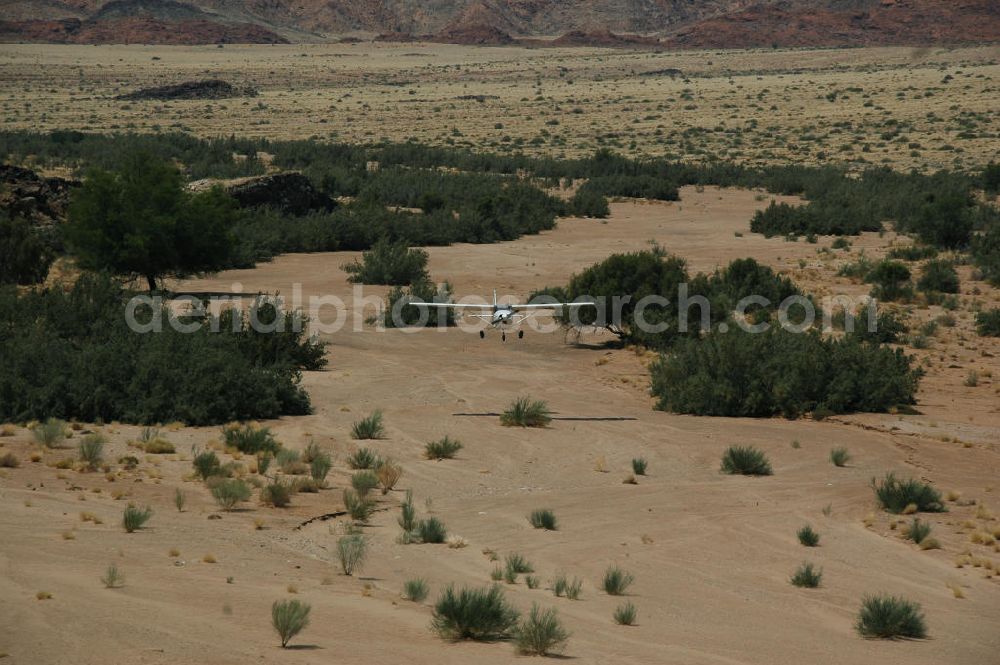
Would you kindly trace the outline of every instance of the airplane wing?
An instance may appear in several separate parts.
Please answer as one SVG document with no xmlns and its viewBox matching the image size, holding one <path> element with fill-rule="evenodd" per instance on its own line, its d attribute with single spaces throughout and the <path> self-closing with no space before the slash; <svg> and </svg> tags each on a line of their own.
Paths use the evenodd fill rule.
<svg viewBox="0 0 1000 665">
<path fill-rule="evenodd" d="M 514 310 L 535 309 L 557 309 L 565 307 L 570 307 L 595 306 L 598 304 L 594 302 L 575 302 L 571 303 L 560 303 L 515 305 L 510 308 Z"/>
<path fill-rule="evenodd" d="M 446 303 L 438 303 L 414 301 L 411 301 L 407 304 L 422 307 L 450 308 L 459 309 L 467 309 L 488 310 L 492 311 L 492 305 L 484 304 L 468 304 Z"/>
</svg>

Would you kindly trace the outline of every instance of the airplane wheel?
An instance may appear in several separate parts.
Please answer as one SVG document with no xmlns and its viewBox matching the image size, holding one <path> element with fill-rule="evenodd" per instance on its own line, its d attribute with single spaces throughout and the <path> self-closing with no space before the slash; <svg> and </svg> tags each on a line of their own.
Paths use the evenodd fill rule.
<svg viewBox="0 0 1000 665">
<path fill-rule="evenodd" d="M 483 339 L 485 338 L 485 331 L 481 330 L 480 329 L 479 334 L 480 338 Z"/>
<path fill-rule="evenodd" d="M 523 339 L 524 335 L 524 331 L 522 330 L 520 331 L 518 331 L 518 339 Z"/>
</svg>

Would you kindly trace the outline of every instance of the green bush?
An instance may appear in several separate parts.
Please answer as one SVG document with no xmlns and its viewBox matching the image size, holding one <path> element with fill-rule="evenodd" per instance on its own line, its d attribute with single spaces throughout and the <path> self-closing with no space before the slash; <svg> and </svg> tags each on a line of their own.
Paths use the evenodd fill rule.
<svg viewBox="0 0 1000 665">
<path fill-rule="evenodd" d="M 101 580 L 105 587 L 111 589 L 118 588 L 124 585 L 124 575 L 117 566 L 116 564 L 110 564 L 106 569 L 104 575 L 102 575 Z"/>
<path fill-rule="evenodd" d="M 581 596 L 583 580 L 577 577 L 570 579 L 563 574 L 559 574 L 553 581 L 552 586 L 553 593 L 558 597 L 564 596 L 571 600 L 578 600 Z"/>
<path fill-rule="evenodd" d="M 524 655 L 533 655 L 544 656 L 561 651 L 569 637 L 569 633 L 563 628 L 558 618 L 556 610 L 552 608 L 543 611 L 534 603 L 529 614 L 513 631 L 513 635 L 518 652 Z"/>
<path fill-rule="evenodd" d="M 427 544 L 439 544 L 444 543 L 447 536 L 447 532 L 445 527 L 439 519 L 435 517 L 431 517 L 425 520 L 420 520 L 416 525 L 416 533 L 421 542 Z"/>
<path fill-rule="evenodd" d="M 905 599 L 886 595 L 873 595 L 864 598 L 856 623 L 856 629 L 863 637 L 890 639 L 898 637 L 920 639 L 926 637 L 927 632 L 924 617 L 919 605 Z"/>
<path fill-rule="evenodd" d="M 367 551 L 367 542 L 363 536 L 359 534 L 354 534 L 341 537 L 338 541 L 337 546 L 337 555 L 341 565 L 343 573 L 348 576 L 352 575 L 354 571 L 362 569 Z"/>
<path fill-rule="evenodd" d="M 398 519 L 398 523 L 403 531 L 405 539 L 414 533 L 417 527 L 416 514 L 416 510 L 413 502 L 412 491 L 408 490 L 404 500 L 401 504 L 401 514 Z"/>
<path fill-rule="evenodd" d="M 372 449 L 363 447 L 348 456 L 347 461 L 349 467 L 354 470 L 372 470 L 377 468 L 381 462 L 381 458 Z"/>
<path fill-rule="evenodd" d="M 55 256 L 50 235 L 41 231 L 28 220 L 21 217 L 13 216 L 6 210 L 0 210 L 0 255 L 5 259 L 0 265 L 0 284 L 10 284 L 27 285 L 39 283 L 44 281 Z"/>
<path fill-rule="evenodd" d="M 838 447 L 830 450 L 830 459 L 833 464 L 838 467 L 844 467 L 850 461 L 851 457 L 846 447 Z"/>
<path fill-rule="evenodd" d="M 735 445 L 729 447 L 724 453 L 722 458 L 721 471 L 731 475 L 739 474 L 744 475 L 765 476 L 773 474 L 771 465 L 766 455 L 760 450 L 752 446 L 743 446 Z"/>
<path fill-rule="evenodd" d="M 204 480 L 222 473 L 220 460 L 214 451 L 210 450 L 196 454 L 192 462 L 196 474 Z"/>
<path fill-rule="evenodd" d="M 495 585 L 487 588 L 477 589 L 464 588 L 458 592 L 450 585 L 435 604 L 433 612 L 432 627 L 443 638 L 454 640 L 484 640 L 503 639 L 510 636 L 517 624 L 519 614 L 506 600 L 500 587 Z"/>
<path fill-rule="evenodd" d="M 386 297 L 386 305 L 382 318 L 382 323 L 386 328 L 409 327 L 418 326 L 423 322 L 424 327 L 455 326 L 455 310 L 450 308 L 419 308 L 409 304 L 413 302 L 430 302 L 445 303 L 452 302 L 452 286 L 446 282 L 439 286 L 434 284 L 429 279 L 415 282 L 408 288 L 397 286 L 390 290 Z"/>
<path fill-rule="evenodd" d="M 814 547 L 818 546 L 820 538 L 819 534 L 814 531 L 810 525 L 807 525 L 798 530 L 797 535 L 800 544 L 809 547 Z"/>
<path fill-rule="evenodd" d="M 48 448 L 53 448 L 60 447 L 66 436 L 67 431 L 65 422 L 59 419 L 53 418 L 49 418 L 35 426 L 32 432 L 34 440 Z"/>
<path fill-rule="evenodd" d="M 293 599 L 294 600 L 275 601 L 272 605 L 272 625 L 280 637 L 282 649 L 286 647 L 289 641 L 308 626 L 311 608 L 309 604 Z"/>
<path fill-rule="evenodd" d="M 375 502 L 363 496 L 352 490 L 344 490 L 342 497 L 346 509 L 352 520 L 356 522 L 366 523 L 369 519 L 375 508 Z"/>
<path fill-rule="evenodd" d="M 505 557 L 505 569 L 510 570 L 517 574 L 528 573 L 535 572 L 532 564 L 525 559 L 524 556 L 518 553 L 511 553 Z"/>
<path fill-rule="evenodd" d="M 226 447 L 234 448 L 245 454 L 255 455 L 262 452 L 277 454 L 281 446 L 274 438 L 269 428 L 248 423 L 241 425 L 236 424 L 229 426 L 223 427 L 222 432 Z"/>
<path fill-rule="evenodd" d="M 80 461 L 91 471 L 96 470 L 100 465 L 103 460 L 103 453 L 106 440 L 102 434 L 98 433 L 92 433 L 83 437 L 78 445 L 78 449 Z"/>
<path fill-rule="evenodd" d="M 579 217 L 587 217 L 604 219 L 610 215 L 610 208 L 607 199 L 602 193 L 586 187 L 580 187 L 569 202 L 569 209 L 572 215 Z"/>
<path fill-rule="evenodd" d="M 551 421 L 551 412 L 544 401 L 531 399 L 527 397 L 519 397 L 508 407 L 500 417 L 501 424 L 505 426 L 536 427 L 546 427 Z"/>
<path fill-rule="evenodd" d="M 1000 337 L 1000 308 L 995 308 L 979 312 L 976 316 L 976 326 L 978 334 L 982 336 Z"/>
<path fill-rule="evenodd" d="M 822 570 L 818 570 L 814 568 L 813 564 L 809 563 L 803 563 L 796 571 L 793 575 L 790 581 L 795 587 L 812 588 L 816 588 L 820 585 L 822 577 Z"/>
<path fill-rule="evenodd" d="M 610 595 L 624 595 L 626 590 L 634 581 L 634 577 L 630 574 L 620 569 L 616 566 L 612 565 L 606 571 L 602 583 L 602 587 L 605 592 Z"/>
<path fill-rule="evenodd" d="M 932 530 L 931 524 L 919 520 L 919 518 L 915 518 L 907 527 L 904 533 L 906 538 L 919 545 L 929 536 Z"/>
<path fill-rule="evenodd" d="M 6 321 L 5 334 L 0 336 L 0 356 L 8 360 L 0 366 L 0 420 L 20 421 L 54 416 L 89 421 L 140 423 L 181 421 L 194 426 L 307 413 L 310 409 L 308 396 L 300 385 L 300 367 L 283 361 L 277 364 L 259 356 L 257 347 L 245 340 L 271 337 L 270 333 L 252 333 L 221 327 L 214 332 L 210 321 L 193 332 L 180 332 L 166 322 L 171 313 L 166 307 L 155 309 L 141 304 L 136 311 L 136 321 L 143 324 L 157 318 L 163 322 L 162 332 L 142 334 L 132 331 L 123 312 L 132 295 L 107 275 L 83 274 L 69 290 L 54 288 L 22 292 L 0 288 L 0 320 Z M 178 362 L 177 358 L 189 358 L 191 362 Z"/>
<path fill-rule="evenodd" d="M 936 258 L 938 254 L 938 250 L 932 246 L 920 245 L 907 245 L 909 246 L 894 247 L 887 253 L 887 258 L 896 260 L 913 261 Z"/>
<path fill-rule="evenodd" d="M 529 521 L 532 526 L 537 529 L 553 530 L 557 530 L 557 520 L 552 510 L 545 509 L 533 510 L 529 517 Z"/>
<path fill-rule="evenodd" d="M 281 508 L 288 506 L 290 504 L 292 491 L 288 484 L 274 479 L 261 489 L 261 501 L 274 507 Z"/>
<path fill-rule="evenodd" d="M 951 261 L 944 260 L 931 260 L 924 265 L 921 276 L 917 283 L 917 288 L 924 292 L 934 292 L 956 294 L 960 289 L 960 283 L 958 275 Z"/>
<path fill-rule="evenodd" d="M 324 452 L 320 452 L 312 457 L 309 463 L 311 477 L 318 483 L 323 483 L 332 467 L 332 460 L 330 455 Z"/>
<path fill-rule="evenodd" d="M 375 243 L 370 250 L 363 252 L 361 260 L 342 267 L 349 275 L 348 282 L 377 285 L 403 285 L 430 280 L 426 270 L 428 255 L 425 250 L 409 248 L 405 242 L 393 242 L 383 239 Z"/>
<path fill-rule="evenodd" d="M 616 624 L 628 626 L 634 625 L 637 615 L 637 610 L 634 604 L 629 601 L 627 601 L 620 605 L 614 610 L 613 617 Z"/>
<path fill-rule="evenodd" d="M 871 485 L 882 508 L 892 513 L 898 514 L 903 512 L 912 504 L 918 511 L 927 512 L 941 512 L 945 510 L 940 493 L 928 484 L 912 478 L 905 480 L 898 479 L 893 472 L 888 472 L 882 480 L 872 479 Z"/>
<path fill-rule="evenodd" d="M 127 533 L 131 533 L 143 527 L 152 515 L 152 509 L 148 507 L 141 509 L 130 503 L 126 507 L 123 514 L 123 525 Z"/>
<path fill-rule="evenodd" d="M 426 443 L 424 455 L 427 459 L 450 459 L 454 458 L 457 452 L 464 447 L 459 441 L 451 439 L 447 436 L 437 441 Z"/>
<path fill-rule="evenodd" d="M 427 582 L 421 578 L 404 581 L 404 586 L 403 597 L 408 600 L 419 603 L 426 599 L 429 593 L 429 588 Z"/>
<path fill-rule="evenodd" d="M 250 487 L 243 481 L 239 479 L 224 479 L 216 483 L 211 489 L 212 496 L 223 510 L 230 511 L 234 509 L 237 504 L 249 500 L 251 493 Z"/>
<path fill-rule="evenodd" d="M 374 472 L 367 470 L 363 470 L 353 474 L 351 480 L 351 485 L 358 495 L 363 498 L 367 497 L 370 492 L 378 486 L 378 480 Z"/>
<path fill-rule="evenodd" d="M 872 271 L 866 276 L 865 281 L 874 285 L 871 295 L 877 299 L 885 301 L 904 300 L 912 297 L 911 273 L 908 267 L 903 263 L 897 261 L 885 260 L 875 265 Z"/>
<path fill-rule="evenodd" d="M 640 458 L 633 458 L 631 463 L 634 474 L 638 476 L 645 476 L 648 464 L 644 458 L 638 457 Z"/>
<path fill-rule="evenodd" d="M 739 417 L 798 416 L 821 407 L 833 413 L 860 411 L 883 412 L 902 404 L 912 404 L 921 372 L 911 367 L 911 359 L 900 350 L 866 343 L 854 336 L 838 340 L 828 340 L 813 332 L 798 334 L 775 327 L 757 335 L 737 328 L 724 334 L 714 332 L 699 340 L 684 340 L 669 354 L 664 354 L 651 365 L 652 393 L 657 399 L 657 408 L 678 413 Z"/>
<path fill-rule="evenodd" d="M 352 439 L 364 440 L 382 439 L 385 435 L 385 431 L 383 421 L 383 416 L 381 410 L 376 410 L 369 416 L 353 424 L 351 433 Z"/>
</svg>

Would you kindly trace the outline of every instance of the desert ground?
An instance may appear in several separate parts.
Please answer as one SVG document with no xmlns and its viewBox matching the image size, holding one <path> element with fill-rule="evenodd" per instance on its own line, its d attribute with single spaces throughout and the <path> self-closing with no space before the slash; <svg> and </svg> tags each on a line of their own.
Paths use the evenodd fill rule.
<svg viewBox="0 0 1000 665">
<path fill-rule="evenodd" d="M 883 164 L 898 169 L 931 169 L 979 166 L 997 157 L 1000 98 L 1000 47 L 912 48 L 662 52 L 579 48 L 496 48 L 414 43 L 366 43 L 215 47 L 0 45 L 0 109 L 7 129 L 118 131 L 183 131 L 205 136 L 238 134 L 280 139 L 318 137 L 353 143 L 405 140 L 555 156 L 579 156 L 604 146 L 632 156 L 663 155 L 688 160 L 725 159 L 740 163 L 843 163 L 854 169 Z M 258 97 L 217 100 L 125 102 L 114 97 L 147 86 L 215 77 L 260 89 Z"/>
<path fill-rule="evenodd" d="M 219 446 L 219 428 L 163 427 L 178 454 L 148 456 L 129 447 L 140 428 L 113 423 L 79 425 L 109 435 L 109 461 L 130 453 L 142 459 L 136 471 L 86 472 L 53 466 L 61 459 L 75 459 L 75 449 L 43 450 L 21 426 L 0 443 L 24 461 L 19 468 L 1 470 L 0 650 L 12 663 L 321 663 L 325 662 L 506 663 L 518 659 L 509 643 L 446 643 L 430 631 L 431 603 L 447 584 L 490 584 L 490 554 L 523 553 L 542 581 L 541 588 L 503 584 L 518 608 L 555 607 L 572 635 L 564 655 L 580 663 L 800 664 L 887 663 L 969 665 L 994 662 L 1000 646 L 1000 554 L 996 545 L 971 543 L 971 533 L 998 532 L 1000 508 L 1000 343 L 972 332 L 970 307 L 1000 304 L 999 290 L 965 279 L 955 327 L 939 327 L 928 350 L 911 350 L 927 368 L 915 415 L 838 416 L 821 422 L 679 416 L 651 410 L 645 352 L 608 346 L 609 334 L 529 333 L 520 341 L 460 332 L 345 330 L 328 336 L 329 368 L 304 375 L 316 413 L 268 422 L 284 445 L 300 450 L 312 440 L 336 455 L 329 490 L 296 496 L 286 510 L 248 503 L 242 511 L 220 512 L 205 486 L 191 478 L 191 449 Z M 709 271 L 735 258 L 754 256 L 820 294 L 863 294 L 868 287 L 834 275 L 838 267 L 862 252 L 877 258 L 893 243 L 909 242 L 890 233 L 861 235 L 848 250 L 828 250 L 833 238 L 794 242 L 749 233 L 748 219 L 771 198 L 752 191 L 684 188 L 677 203 L 614 202 L 609 220 L 564 219 L 554 231 L 497 245 L 463 245 L 429 249 L 432 277 L 453 282 L 457 296 L 486 295 L 494 287 L 510 298 L 523 298 L 541 285 L 565 283 L 572 273 L 614 252 L 642 249 L 652 240 L 686 259 L 692 271 Z M 351 423 L 378 408 L 384 411 L 389 435 L 370 446 L 401 463 L 405 474 L 364 530 L 372 545 L 368 563 L 354 578 L 340 574 L 334 551 L 345 517 L 308 521 L 342 509 L 340 489 L 350 484 L 345 457 L 360 444 L 349 437 Z M 174 284 L 182 292 L 229 292 L 237 281 L 244 292 L 334 294 L 351 304 L 352 288 L 340 267 L 357 255 L 345 253 L 285 255 L 257 268 Z M 948 495 L 948 512 L 926 515 L 942 548 L 924 551 L 901 537 L 902 522 L 877 509 L 868 481 L 890 470 L 929 480 Z M 861 639 L 852 627 L 862 596 L 876 591 L 902 595 L 923 605 L 931 639 L 899 642 Z M 398 504 L 409 488 L 422 516 L 434 514 L 468 546 L 399 544 Z M 545 429 L 505 428 L 496 417 L 460 415 L 500 411 L 521 394 L 548 401 L 558 418 Z M 269 623 L 272 600 L 300 597 L 313 606 L 311 625 L 283 651 Z M 721 451 L 737 442 L 766 450 L 776 469 L 772 477 L 748 478 L 719 473 Z M 610 616 L 621 601 L 597 588 L 605 568 L 614 562 L 636 576 L 627 598 L 639 608 L 636 627 L 617 626 Z M 153 506 L 149 527 L 129 535 L 119 525 L 127 501 Z M 422 446 L 447 434 L 465 445 L 455 460 L 425 461 Z M 820 589 L 795 589 L 787 579 L 807 559 L 824 570 Z M 556 598 L 548 587 L 556 573 L 583 578 L 582 599 Z M 561 527 L 553 532 L 532 529 L 525 516 L 537 507 L 554 509 Z M 426 577 L 432 594 L 423 604 L 400 598 L 404 580 Z M 124 587 L 107 590 L 98 579 L 110 562 L 126 574 Z M 803 548 L 795 531 L 808 522 L 822 535 L 819 548 Z M 626 485 L 633 456 L 649 460 L 648 475 Z M 853 458 L 844 469 L 830 464 L 829 451 L 846 445 Z M 931 321 L 941 310 L 914 307 L 910 322 Z M 188 497 L 183 513 L 173 506 L 177 487 Z M 977 387 L 962 385 L 970 369 L 980 372 Z M 558 419 L 611 417 L 632 417 L 625 421 Z"/>
</svg>

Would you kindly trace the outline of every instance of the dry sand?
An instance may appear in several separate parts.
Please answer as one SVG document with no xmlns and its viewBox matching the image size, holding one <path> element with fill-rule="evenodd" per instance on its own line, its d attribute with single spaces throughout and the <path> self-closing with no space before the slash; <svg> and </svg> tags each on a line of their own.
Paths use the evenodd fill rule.
<svg viewBox="0 0 1000 665">
<path fill-rule="evenodd" d="M 190 479 L 190 448 L 218 438 L 218 428 L 171 427 L 164 434 L 178 446 L 178 455 L 147 456 L 126 447 L 139 428 L 110 424 L 99 428 L 111 438 L 109 461 L 130 453 L 143 459 L 137 472 L 84 473 L 47 466 L 74 451 L 42 451 L 22 427 L 0 443 L 22 459 L 21 467 L 0 472 L 0 652 L 17 664 L 78 663 L 508 663 L 516 658 L 510 644 L 444 643 L 429 630 L 430 603 L 448 583 L 483 585 L 494 566 L 482 550 L 525 554 L 543 583 L 541 589 L 504 585 L 517 607 L 555 606 L 572 636 L 565 654 L 580 663 L 829 664 L 985 665 L 998 659 L 1000 614 L 997 548 L 970 543 L 970 528 L 1000 528 L 974 506 L 951 502 L 947 513 L 926 516 L 943 548 L 922 552 L 876 511 L 868 479 L 890 470 L 927 479 L 998 515 L 1000 414 L 996 384 L 986 375 L 975 389 L 960 386 L 968 368 L 999 374 L 1000 343 L 971 334 L 970 302 L 997 306 L 998 291 L 965 280 L 958 325 L 941 333 L 921 356 L 932 363 L 919 398 L 922 416 L 863 415 L 821 422 L 687 417 L 652 411 L 644 354 L 601 347 L 607 336 L 583 334 L 580 345 L 567 344 L 560 333 L 507 342 L 449 331 L 339 333 L 330 337 L 329 370 L 305 374 L 316 414 L 267 423 L 287 447 L 302 448 L 310 439 L 336 454 L 330 491 L 297 495 L 285 511 L 248 503 L 245 510 L 220 514 L 204 486 Z M 680 204 L 615 203 L 610 221 L 562 220 L 556 230 L 505 244 L 431 248 L 431 275 L 452 281 L 459 295 L 486 295 L 491 287 L 520 298 L 542 285 L 563 283 L 575 271 L 613 252 L 640 249 L 653 239 L 688 260 L 693 270 L 709 270 L 734 258 L 751 255 L 789 273 L 808 287 L 862 293 L 866 288 L 831 276 L 846 254 L 817 254 L 829 241 L 791 243 L 748 233 L 749 213 L 768 201 L 752 192 L 685 189 Z M 432 510 L 468 547 L 397 544 L 399 490 L 383 498 L 367 533 L 371 556 L 360 577 L 340 576 L 334 549 L 342 520 L 300 523 L 341 508 L 340 490 L 349 484 L 350 424 L 378 407 L 384 410 L 389 436 L 371 446 L 404 465 L 399 491 L 412 488 L 421 516 Z M 349 300 L 351 290 L 340 267 L 354 254 L 287 255 L 259 267 L 177 285 L 195 291 L 227 290 L 237 280 L 248 290 L 289 291 L 299 281 L 305 294 L 332 293 Z M 902 595 L 924 606 L 931 639 L 899 642 L 864 641 L 852 629 L 862 595 L 881 591 Z M 460 412 L 499 411 L 520 394 L 543 399 L 561 416 L 631 416 L 635 421 L 556 421 L 547 429 L 501 428 L 496 418 L 455 416 Z M 292 596 L 313 604 L 312 624 L 282 652 L 268 620 L 271 601 Z M 723 476 L 718 470 L 720 454 L 731 443 L 754 443 L 770 455 L 776 475 L 758 479 Z M 604 569 L 614 562 L 636 576 L 628 597 L 639 609 L 637 627 L 617 627 L 610 616 L 621 600 L 597 590 Z M 466 445 L 455 461 L 422 460 L 423 443 L 448 434 Z M 127 535 L 118 523 L 127 500 L 153 506 L 149 528 Z M 547 586 L 559 571 L 585 580 L 581 601 L 554 597 Z M 823 585 L 813 590 L 794 588 L 787 579 L 805 559 L 824 569 Z M 554 509 L 562 527 L 556 532 L 533 531 L 524 516 L 542 507 Z M 402 583 L 423 576 L 433 589 L 427 604 L 401 600 Z M 123 589 L 105 589 L 98 579 L 110 561 L 127 575 Z M 869 233 L 853 244 L 876 256 L 895 238 Z M 808 522 L 823 536 L 816 550 L 799 546 L 794 532 Z M 649 474 L 633 486 L 622 482 L 637 455 L 649 460 Z M 848 446 L 854 460 L 836 469 L 827 458 L 833 446 Z M 184 513 L 172 507 L 177 486 L 189 497 Z M 955 566 L 963 552 L 972 552 L 980 565 Z M 95 513 L 104 523 L 81 522 L 81 510 Z M 919 309 L 913 317 L 926 320 L 939 312 Z M 44 455 L 41 463 L 27 461 L 32 449 Z"/>
</svg>

